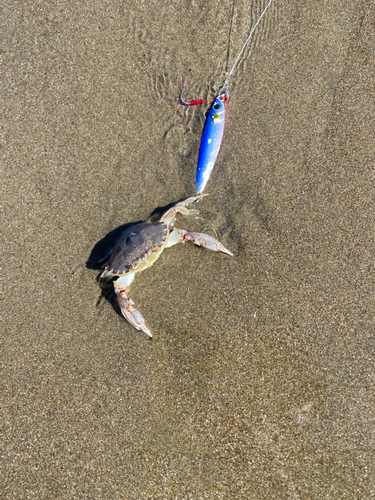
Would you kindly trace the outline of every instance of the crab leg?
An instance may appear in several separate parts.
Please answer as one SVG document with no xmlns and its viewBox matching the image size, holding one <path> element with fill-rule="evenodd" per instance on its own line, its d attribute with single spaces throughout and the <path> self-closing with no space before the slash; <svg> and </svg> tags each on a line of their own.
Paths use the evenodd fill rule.
<svg viewBox="0 0 375 500">
<path fill-rule="evenodd" d="M 199 195 L 189 198 L 178 203 L 168 210 L 163 216 L 161 220 L 167 225 L 171 223 L 177 214 L 179 213 L 185 216 L 195 216 L 199 214 L 199 211 L 195 209 L 191 209 L 185 208 L 189 205 L 205 196 L 206 195 Z"/>
<path fill-rule="evenodd" d="M 188 232 L 185 230 L 175 228 L 169 236 L 169 238 L 166 247 L 169 247 L 180 242 L 184 243 L 187 241 L 192 241 L 195 245 L 200 246 L 213 251 L 220 251 L 232 256 L 234 255 L 227 249 L 216 239 L 208 235 L 202 233 L 192 232 Z"/>
<path fill-rule="evenodd" d="M 115 292 L 117 296 L 117 301 L 121 309 L 122 314 L 127 320 L 131 324 L 138 330 L 141 330 L 147 334 L 151 338 L 153 337 L 151 332 L 148 329 L 146 325 L 143 317 L 139 310 L 133 307 L 134 303 L 128 296 L 130 282 L 134 279 L 134 274 L 129 276 L 125 276 L 120 278 L 114 282 L 114 286 Z"/>
</svg>

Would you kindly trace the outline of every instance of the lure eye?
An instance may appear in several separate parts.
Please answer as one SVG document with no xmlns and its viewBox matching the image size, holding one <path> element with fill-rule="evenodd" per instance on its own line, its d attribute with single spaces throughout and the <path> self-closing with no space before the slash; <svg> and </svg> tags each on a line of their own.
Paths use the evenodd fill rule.
<svg viewBox="0 0 375 500">
<path fill-rule="evenodd" d="M 215 110 L 220 109 L 221 105 L 219 103 L 215 103 L 217 104 L 213 104 L 215 105 L 213 106 Z"/>
</svg>

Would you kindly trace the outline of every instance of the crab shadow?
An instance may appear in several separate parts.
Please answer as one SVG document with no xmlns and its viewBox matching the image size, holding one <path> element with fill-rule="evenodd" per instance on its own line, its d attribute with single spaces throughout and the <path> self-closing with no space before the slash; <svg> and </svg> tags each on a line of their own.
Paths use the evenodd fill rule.
<svg viewBox="0 0 375 500">
<path fill-rule="evenodd" d="M 126 223 L 114 229 L 108 233 L 100 240 L 95 244 L 86 263 L 86 268 L 100 271 L 96 279 L 98 283 L 103 270 L 111 255 L 118 240 L 124 231 L 131 227 L 143 222 L 143 220 L 138 220 L 140 221 Z M 97 302 L 97 306 L 101 301 L 104 298 L 110 303 L 117 314 L 123 318 L 120 308 L 117 302 L 114 290 L 113 283 L 117 278 L 116 276 L 113 280 L 109 281 L 107 285 L 101 288 L 101 292 Z M 148 219 L 151 222 L 157 222 L 163 214 L 177 203 L 173 202 L 165 206 L 156 208 L 150 215 Z"/>
</svg>

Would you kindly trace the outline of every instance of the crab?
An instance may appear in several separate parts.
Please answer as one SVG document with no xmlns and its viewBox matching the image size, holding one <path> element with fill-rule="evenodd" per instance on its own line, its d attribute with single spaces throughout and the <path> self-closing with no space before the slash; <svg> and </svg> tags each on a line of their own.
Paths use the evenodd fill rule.
<svg viewBox="0 0 375 500">
<path fill-rule="evenodd" d="M 135 308 L 133 302 L 128 295 L 130 285 L 134 279 L 135 274 L 153 265 L 160 256 L 164 249 L 179 243 L 190 241 L 197 245 L 210 250 L 223 252 L 232 256 L 234 255 L 214 238 L 203 233 L 191 232 L 171 227 L 178 213 L 187 216 L 198 216 L 199 210 L 186 208 L 206 195 L 198 195 L 176 203 L 158 217 L 150 217 L 147 221 L 138 223 L 126 229 L 120 236 L 107 263 L 104 265 L 104 269 L 99 279 L 99 284 L 104 288 L 115 279 L 113 285 L 122 314 L 126 320 L 138 330 L 142 331 L 152 338 L 152 334 L 146 325 L 143 317 L 139 310 Z"/>
</svg>

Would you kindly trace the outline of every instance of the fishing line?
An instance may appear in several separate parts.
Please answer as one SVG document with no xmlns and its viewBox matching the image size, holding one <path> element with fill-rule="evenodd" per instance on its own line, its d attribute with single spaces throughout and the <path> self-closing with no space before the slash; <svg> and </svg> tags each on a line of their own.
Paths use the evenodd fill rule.
<svg viewBox="0 0 375 500">
<path fill-rule="evenodd" d="M 233 74 L 249 41 L 264 15 L 274 0 L 270 0 L 251 30 L 223 84 L 219 88 L 219 92 L 212 105 L 206 119 L 199 150 L 196 179 L 196 189 L 198 194 L 203 193 L 216 161 L 221 145 L 224 132 L 225 118 L 225 103 L 229 102 L 229 94 L 228 89 L 229 81 Z M 180 104 L 187 106 L 201 104 L 212 99 L 202 99 L 191 101 L 185 101 L 182 96 L 185 90 L 186 78 L 185 78 L 182 85 L 179 100 Z"/>
<path fill-rule="evenodd" d="M 273 1 L 274 0 L 270 0 L 269 2 L 258 19 L 256 23 L 253 28 L 252 28 L 248 37 L 245 42 L 234 63 L 231 70 L 229 72 L 224 83 L 223 84 L 220 88 L 219 95 L 225 94 L 227 92 L 227 88 L 229 83 L 229 80 L 233 73 L 251 37 L 262 18 Z"/>
</svg>

